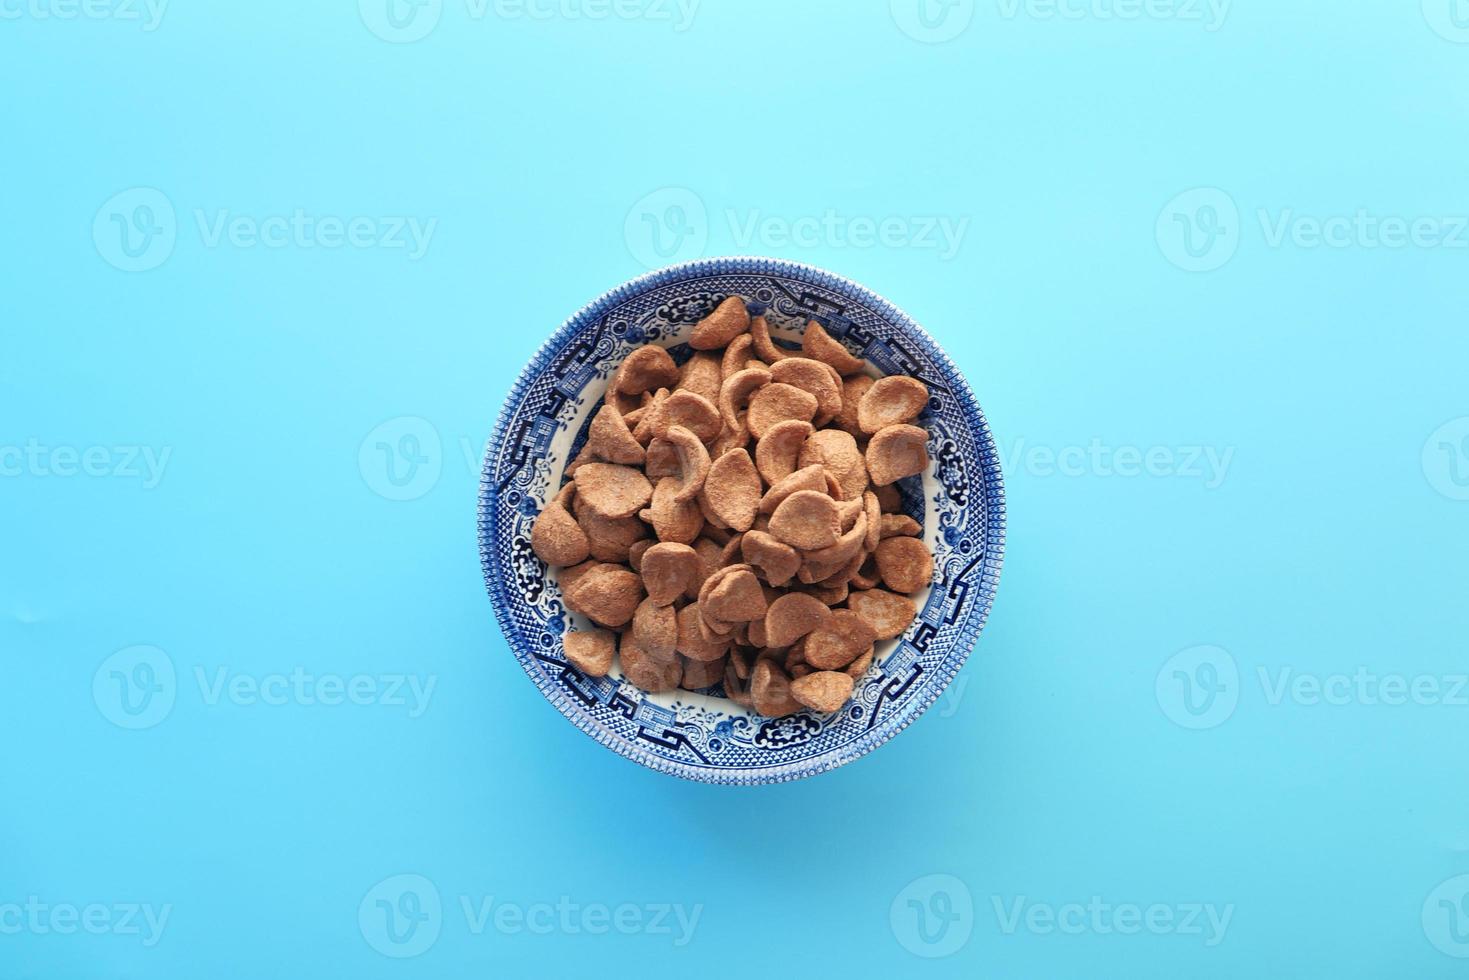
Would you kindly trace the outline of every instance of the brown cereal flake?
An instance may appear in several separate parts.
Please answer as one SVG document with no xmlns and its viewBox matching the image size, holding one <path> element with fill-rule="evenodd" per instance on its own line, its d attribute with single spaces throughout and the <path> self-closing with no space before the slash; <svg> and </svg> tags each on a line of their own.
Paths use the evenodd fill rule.
<svg viewBox="0 0 1469 980">
<path fill-rule="evenodd" d="M 770 717 L 779 717 L 794 713 L 802 707 L 791 694 L 791 681 L 782 668 L 770 659 L 759 659 L 752 672 L 750 691 L 755 708 L 760 714 Z"/>
<path fill-rule="evenodd" d="M 800 453 L 807 439 L 815 431 L 809 422 L 794 419 L 776 423 L 768 428 L 757 443 L 754 457 L 757 469 L 767 485 L 773 486 L 796 470 Z"/>
<path fill-rule="evenodd" d="M 705 632 L 700 608 L 697 603 L 691 603 L 678 611 L 677 616 L 678 638 L 677 643 L 677 652 L 691 660 L 703 662 L 711 662 L 723 657 L 729 646 L 729 641 L 721 637 L 711 638 Z"/>
<path fill-rule="evenodd" d="M 584 674 L 590 677 L 603 677 L 610 671 L 616 648 L 616 635 L 610 631 L 599 629 L 570 632 L 563 635 L 563 650 L 566 660 Z"/>
<path fill-rule="evenodd" d="M 858 405 L 858 422 L 863 434 L 872 435 L 887 426 L 909 423 L 919 416 L 928 403 L 929 393 L 927 386 L 915 378 L 898 375 L 893 375 L 878 380 L 866 391 Z"/>
<path fill-rule="evenodd" d="M 765 617 L 765 626 L 767 645 L 774 647 L 790 646 L 826 622 L 831 616 L 831 608 L 817 597 L 799 592 L 790 592 L 778 598 L 770 604 Z"/>
<path fill-rule="evenodd" d="M 739 335 L 747 331 L 750 325 L 750 317 L 743 299 L 737 296 L 730 296 L 724 300 L 707 316 L 696 324 L 689 336 L 689 344 L 696 350 L 713 350 L 726 347 Z"/>
<path fill-rule="evenodd" d="M 792 681 L 790 688 L 791 696 L 801 704 L 821 714 L 831 714 L 841 709 L 852 695 L 854 688 L 854 679 L 845 673 L 830 671 L 815 671 Z"/>
<path fill-rule="evenodd" d="M 818 403 L 816 396 L 792 385 L 772 382 L 758 389 L 749 400 L 746 424 L 749 432 L 757 440 L 778 423 L 790 420 L 809 422 L 816 414 Z"/>
<path fill-rule="evenodd" d="M 821 325 L 812 319 L 808 324 L 803 340 L 803 351 L 807 357 L 830 364 L 843 376 L 854 374 L 865 368 L 865 361 L 852 355 L 843 344 L 831 337 Z"/>
<path fill-rule="evenodd" d="M 657 693 L 674 690 L 678 687 L 682 676 L 681 662 L 677 656 L 664 660 L 652 656 L 642 649 L 629 634 L 624 634 L 621 640 L 619 653 L 624 677 L 636 686 L 650 693 Z"/>
<path fill-rule="evenodd" d="M 767 610 L 767 604 L 758 579 L 748 565 L 742 566 L 730 566 L 729 573 L 722 576 L 716 585 L 700 603 L 705 615 L 722 622 L 733 623 L 744 623 L 764 616 Z"/>
<path fill-rule="evenodd" d="M 637 541 L 629 546 L 628 557 L 628 563 L 632 570 L 642 575 L 641 563 L 645 553 L 656 543 L 651 540 L 645 538 Z"/>
<path fill-rule="evenodd" d="M 743 410 L 753 394 L 770 383 L 770 372 L 763 368 L 744 368 L 726 376 L 721 386 L 719 407 L 727 428 L 736 432 L 748 431 Z"/>
<path fill-rule="evenodd" d="M 835 570 L 829 574 L 834 575 L 857 555 L 861 554 L 866 537 L 866 518 L 859 509 L 857 522 L 839 537 L 835 543 L 826 548 L 808 551 L 804 555 L 805 562 L 812 566 L 834 566 Z"/>
<path fill-rule="evenodd" d="M 610 519 L 602 517 L 585 508 L 577 508 L 578 523 L 587 537 L 591 556 L 601 562 L 620 563 L 629 561 L 631 548 L 634 544 L 648 537 L 648 527 L 637 517 Z"/>
<path fill-rule="evenodd" d="M 795 576 L 802 563 L 801 555 L 793 548 L 766 532 L 753 530 L 741 536 L 741 556 L 745 563 L 755 568 L 771 586 L 783 586 Z"/>
<path fill-rule="evenodd" d="M 546 565 L 554 567 L 565 567 L 579 564 L 590 555 L 590 543 L 586 534 L 568 509 L 558 499 L 548 504 L 537 517 L 532 527 L 531 538 L 532 550 Z"/>
<path fill-rule="evenodd" d="M 790 385 L 812 394 L 817 399 L 817 407 L 813 422 L 818 427 L 826 425 L 841 412 L 843 404 L 841 377 L 831 366 L 823 362 L 803 357 L 791 356 L 771 366 L 772 383 Z"/>
<path fill-rule="evenodd" d="M 929 466 L 929 456 L 927 450 L 928 433 L 921 428 L 906 424 L 898 424 L 885 427 L 872 436 L 867 448 L 866 456 L 867 468 L 875 485 L 882 486 L 889 485 L 901 479 L 921 473 Z"/>
<path fill-rule="evenodd" d="M 727 659 L 722 655 L 713 661 L 703 662 L 685 657 L 681 658 L 682 676 L 679 686 L 686 690 L 699 691 L 719 684 L 725 676 Z"/>
<path fill-rule="evenodd" d="M 673 447 L 680 464 L 680 488 L 674 499 L 680 502 L 693 500 L 704 486 L 711 464 L 709 454 L 702 441 L 691 431 L 681 426 L 671 426 L 665 437 Z"/>
<path fill-rule="evenodd" d="M 803 447 L 798 463 L 801 467 L 817 464 L 823 465 L 840 487 L 840 497 L 845 500 L 859 499 L 869 486 L 867 467 L 855 439 L 851 434 L 838 429 L 824 429 L 814 432 Z"/>
<path fill-rule="evenodd" d="M 898 536 L 920 536 L 922 530 L 921 525 L 915 520 L 905 514 L 881 514 L 880 535 L 881 539 Z"/>
<path fill-rule="evenodd" d="M 807 636 L 805 650 L 806 661 L 821 670 L 839 670 L 852 662 L 867 648 L 875 643 L 876 636 L 870 625 L 862 618 L 850 610 L 840 609 L 833 612 L 829 620 Z"/>
<path fill-rule="evenodd" d="M 848 607 L 865 621 L 874 631 L 878 640 L 895 639 L 903 633 L 917 616 L 917 606 L 909 597 L 879 589 L 873 589 L 851 594 L 848 600 Z"/>
<path fill-rule="evenodd" d="M 865 515 L 867 522 L 867 535 L 864 545 L 864 549 L 869 552 L 875 549 L 881 538 L 881 528 L 882 516 L 878 499 L 876 494 L 869 490 L 863 497 Z"/>
<path fill-rule="evenodd" d="M 720 359 L 712 353 L 701 351 L 696 353 L 682 366 L 675 391 L 688 391 L 701 396 L 711 403 L 717 405 L 720 386 L 723 379 Z"/>
<path fill-rule="evenodd" d="M 645 345 L 634 350 L 622 361 L 614 375 L 611 387 L 622 395 L 634 395 L 674 385 L 679 378 L 679 370 L 666 349 L 653 345 Z"/>
<path fill-rule="evenodd" d="M 670 542 L 661 542 L 648 547 L 642 554 L 639 570 L 649 599 L 659 605 L 667 606 L 684 596 L 698 581 L 701 570 L 701 557 L 694 547 L 687 544 Z"/>
<path fill-rule="evenodd" d="M 825 469 L 819 463 L 795 471 L 771 485 L 770 489 L 762 497 L 759 508 L 761 514 L 772 514 L 782 501 L 792 494 L 801 490 L 810 490 L 818 492 L 826 492 L 828 487 Z"/>
<path fill-rule="evenodd" d="M 759 507 L 762 486 L 759 475 L 747 451 L 742 448 L 725 453 L 712 463 L 704 488 L 710 510 L 735 532 L 751 529 Z"/>
<path fill-rule="evenodd" d="M 826 494 L 810 490 L 802 490 L 791 494 L 782 501 L 771 516 L 770 533 L 798 550 L 809 551 L 829 547 L 837 542 L 840 534 L 840 522 L 836 503 Z"/>
<path fill-rule="evenodd" d="M 719 410 L 714 403 L 691 391 L 674 391 L 661 402 L 651 424 L 655 436 L 665 437 L 670 426 L 681 425 L 691 431 L 705 443 L 713 441 L 722 430 L 724 423 Z"/>
<path fill-rule="evenodd" d="M 661 606 L 646 598 L 636 608 L 632 621 L 631 636 L 640 648 L 656 659 L 667 660 L 674 656 L 678 639 L 677 611 L 672 606 Z"/>
<path fill-rule="evenodd" d="M 900 536 L 882 540 L 875 554 L 878 571 L 886 585 L 895 592 L 911 595 L 931 584 L 933 573 L 933 556 L 919 538 Z"/>
<path fill-rule="evenodd" d="M 836 426 L 856 437 L 865 435 L 860 428 L 859 411 L 861 399 L 877 380 L 865 374 L 857 374 L 843 380 L 842 390 L 842 407 L 835 421 Z"/>
<path fill-rule="evenodd" d="M 697 500 L 681 501 L 677 499 L 682 487 L 681 481 L 673 477 L 665 477 L 659 481 L 654 491 L 651 507 L 640 514 L 641 519 L 651 524 L 659 541 L 690 544 L 699 537 L 704 525 L 704 517 Z"/>
<path fill-rule="evenodd" d="M 645 475 L 652 481 L 668 476 L 679 476 L 683 473 L 679 454 L 672 443 L 663 438 L 656 437 L 649 442 L 646 450 Z"/>
<path fill-rule="evenodd" d="M 751 364 L 751 356 L 753 352 L 753 338 L 748 334 L 743 334 L 735 338 L 724 352 L 721 359 L 722 379 L 726 380 L 734 374 L 741 370 L 752 367 L 764 367 L 764 364 Z"/>
<path fill-rule="evenodd" d="M 597 515 L 613 519 L 631 517 L 651 501 L 652 485 L 641 471 L 631 467 L 605 463 L 588 463 L 579 468 L 575 476 L 578 503 L 584 505 Z"/>
<path fill-rule="evenodd" d="M 872 665 L 875 654 L 875 647 L 871 646 L 843 670 L 856 681 L 864 677 Z"/>
<path fill-rule="evenodd" d="M 598 459 L 611 463 L 634 466 L 643 465 L 646 459 L 646 451 L 634 436 L 625 417 L 613 407 L 604 405 L 594 417 L 590 427 L 586 450 Z"/>
<path fill-rule="evenodd" d="M 773 365 L 782 360 L 795 355 L 775 344 L 769 330 L 769 326 L 764 315 L 753 317 L 750 326 L 750 333 L 754 350 L 758 357 L 768 364 Z"/>
<path fill-rule="evenodd" d="M 642 581 L 635 573 L 617 564 L 602 563 L 579 575 L 571 586 L 562 593 L 568 606 L 603 626 L 614 628 L 622 627 L 630 621 L 643 596 Z"/>
</svg>

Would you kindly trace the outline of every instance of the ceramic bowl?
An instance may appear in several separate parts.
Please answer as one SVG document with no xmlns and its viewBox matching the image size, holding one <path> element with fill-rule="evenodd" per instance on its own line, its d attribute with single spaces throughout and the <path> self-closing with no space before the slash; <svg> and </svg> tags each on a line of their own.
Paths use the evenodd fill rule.
<svg viewBox="0 0 1469 980">
<path fill-rule="evenodd" d="M 1005 500 L 996 445 L 969 385 L 935 341 L 900 309 L 860 285 L 814 267 L 768 258 L 734 257 L 693 261 L 643 275 L 595 299 L 556 330 L 518 377 L 489 440 L 481 481 L 478 529 L 483 570 L 490 598 L 511 650 L 542 695 L 580 729 L 615 752 L 659 772 L 711 783 L 752 784 L 792 780 L 831 770 L 870 752 L 904 729 L 942 694 L 979 638 L 998 585 L 1005 537 Z M 808 711 L 780 718 L 764 718 L 728 700 L 720 689 L 648 694 L 623 680 L 617 667 L 605 678 L 588 678 L 565 661 L 560 637 L 568 626 L 588 627 L 565 609 L 557 579 L 532 553 L 529 536 L 535 516 L 562 482 L 565 465 L 578 453 L 616 365 L 639 344 L 660 344 L 681 361 L 691 353 L 685 341 L 693 325 L 728 295 L 740 295 L 755 312 L 763 311 L 777 340 L 795 346 L 807 321 L 813 318 L 881 374 L 908 374 L 927 383 L 931 402 L 918 423 L 929 431 L 930 468 L 900 484 L 905 510 L 922 524 L 922 537 L 935 556 L 934 584 L 916 598 L 921 611 L 904 636 L 878 645 L 874 663 L 844 710 L 826 717 Z"/>
</svg>

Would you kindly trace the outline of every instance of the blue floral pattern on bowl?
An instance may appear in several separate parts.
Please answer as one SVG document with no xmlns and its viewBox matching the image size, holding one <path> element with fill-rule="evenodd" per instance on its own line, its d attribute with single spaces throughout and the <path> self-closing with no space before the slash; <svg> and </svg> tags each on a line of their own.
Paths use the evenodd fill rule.
<svg viewBox="0 0 1469 980">
<path fill-rule="evenodd" d="M 1005 538 L 1005 499 L 996 445 L 968 384 L 932 339 L 898 308 L 851 281 L 812 267 L 774 259 L 736 257 L 700 260 L 649 273 L 609 292 L 580 310 L 546 342 L 517 380 L 489 440 L 481 481 L 478 529 L 483 572 L 497 617 L 517 659 L 544 696 L 583 731 L 624 756 L 660 772 L 713 783 L 754 784 L 796 779 L 833 769 L 876 748 L 914 721 L 945 690 L 979 637 L 998 585 Z M 721 689 L 648 694 L 622 679 L 617 667 L 607 678 L 588 678 L 564 660 L 560 635 L 579 618 L 566 611 L 556 578 L 530 550 L 530 532 L 535 516 L 561 483 L 618 363 L 636 346 L 657 342 L 681 360 L 689 355 L 684 340 L 692 326 L 728 295 L 739 295 L 767 318 L 777 339 L 794 345 L 808 319 L 815 319 L 883 374 L 910 374 L 928 384 L 931 400 L 920 422 L 928 431 L 931 467 L 901 486 L 906 510 L 923 525 L 923 538 L 936 557 L 933 586 L 917 598 L 921 612 L 902 638 L 879 644 L 872 667 L 842 711 L 826 717 L 807 712 L 770 720 L 723 698 Z"/>
</svg>

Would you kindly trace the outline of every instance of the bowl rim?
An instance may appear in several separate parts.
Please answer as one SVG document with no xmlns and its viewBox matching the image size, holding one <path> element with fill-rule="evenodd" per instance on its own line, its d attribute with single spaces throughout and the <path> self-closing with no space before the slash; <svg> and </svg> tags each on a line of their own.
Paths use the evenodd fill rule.
<svg viewBox="0 0 1469 980">
<path fill-rule="evenodd" d="M 513 656 L 546 700 L 581 731 L 620 756 L 655 771 L 697 782 L 726 785 L 760 785 L 792 781 L 834 770 L 874 751 L 911 725 L 931 707 L 969 658 L 989 617 L 1000 578 L 1007 538 L 1005 491 L 998 450 L 988 422 L 967 379 L 934 338 L 905 311 L 860 283 L 816 266 L 772 257 L 738 255 L 703 258 L 677 263 L 641 274 L 597 296 L 565 320 L 540 346 L 520 372 L 502 404 L 486 448 L 480 476 L 477 512 L 477 533 L 482 571 L 497 621 Z M 985 480 L 983 491 L 990 516 L 986 526 L 986 553 L 980 579 L 987 587 L 976 589 L 977 612 L 969 615 L 957 640 L 958 656 L 945 662 L 917 700 L 873 730 L 828 753 L 772 767 L 702 767 L 661 758 L 603 729 L 540 668 L 534 655 L 519 641 L 506 599 L 507 592 L 495 554 L 493 516 L 499 502 L 493 472 L 514 411 L 549 359 L 571 336 L 598 320 L 608 309 L 648 289 L 687 278 L 732 274 L 789 274 L 858 299 L 926 346 L 928 354 L 944 366 L 952 382 L 951 392 L 977 422 L 975 434 Z"/>
</svg>

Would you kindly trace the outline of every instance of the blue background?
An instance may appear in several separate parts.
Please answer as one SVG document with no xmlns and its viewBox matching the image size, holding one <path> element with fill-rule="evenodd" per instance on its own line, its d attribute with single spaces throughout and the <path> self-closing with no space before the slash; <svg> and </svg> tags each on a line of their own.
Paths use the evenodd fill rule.
<svg viewBox="0 0 1469 980">
<path fill-rule="evenodd" d="M 1469 937 L 1469 784 L 1464 780 L 1465 694 L 1394 706 L 1356 688 L 1339 705 L 1270 694 L 1278 678 L 1369 672 L 1443 681 L 1465 672 L 1469 242 L 1385 248 L 1355 230 L 1336 248 L 1268 234 L 1274 222 L 1357 214 L 1444 221 L 1469 213 L 1469 10 L 1457 30 L 1448 4 L 1239 0 L 1220 24 L 1179 0 L 1173 16 L 1107 17 L 1111 0 L 1072 0 L 1075 20 L 996 0 L 952 7 L 935 44 L 904 2 L 702 1 L 685 31 L 644 2 L 631 17 L 487 12 L 445 0 L 427 37 L 399 44 L 369 3 L 170 4 L 154 31 L 103 4 L 101 17 L 57 18 L 67 0 L 6 0 L 0 25 L 0 175 L 0 643 L 5 805 L 0 811 L 0 975 L 8 977 L 462 977 L 629 974 L 1031 977 L 1462 976 Z M 515 374 L 554 327 L 592 296 L 645 269 L 654 245 L 670 260 L 743 251 L 832 268 L 881 292 L 925 324 L 971 379 L 1004 453 L 1011 517 L 1006 570 L 989 628 L 949 695 L 901 737 L 845 769 L 795 784 L 744 791 L 683 783 L 624 762 L 575 730 L 534 692 L 499 636 L 477 567 L 474 526 L 479 451 Z M 703 906 L 690 942 L 653 929 L 604 935 L 470 927 L 459 903 Z M 208 697 L 219 669 L 228 677 L 410 675 L 436 683 L 426 708 Z M 1093 902 L 1232 909 L 1221 943 L 1190 932 L 1005 927 L 1009 910 Z M 436 222 L 426 251 L 290 237 L 278 247 L 208 235 L 220 213 L 254 223 L 300 210 L 314 219 L 367 217 L 373 242 L 401 215 Z M 381 955 L 358 909 L 379 881 L 422 874 L 442 899 L 438 938 L 410 959 Z M 148 728 L 123 728 L 108 658 L 140 644 L 175 667 L 171 709 Z M 12 925 L 31 895 L 48 906 L 145 903 L 170 915 L 155 944 L 117 922 L 100 935 Z M 371 435 L 386 421 L 420 435 L 417 476 L 400 488 Z M 957 252 L 927 246 L 920 228 L 931 217 L 968 221 Z M 1125 476 L 1093 447 L 1157 452 L 1154 471 Z M 835 229 L 787 242 L 779 229 L 831 212 Z M 895 217 L 888 242 L 853 246 L 846 231 Z M 153 268 L 129 273 L 119 224 L 135 220 L 128 246 Z M 130 451 L 170 454 L 152 482 Z M 1193 446 L 1230 460 L 1209 478 Z"/>
</svg>

